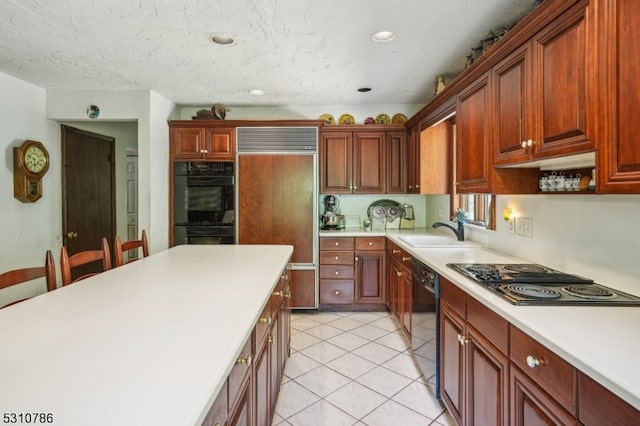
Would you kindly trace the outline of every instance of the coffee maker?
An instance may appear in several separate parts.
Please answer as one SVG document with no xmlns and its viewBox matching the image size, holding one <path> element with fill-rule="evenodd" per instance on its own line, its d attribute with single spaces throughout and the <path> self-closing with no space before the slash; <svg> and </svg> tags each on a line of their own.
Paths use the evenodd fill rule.
<svg viewBox="0 0 640 426">
<path fill-rule="evenodd" d="M 326 195 L 323 200 L 324 210 L 320 217 L 321 225 L 321 229 L 326 230 L 338 229 L 341 221 L 341 217 L 339 207 L 339 199 L 334 195 Z"/>
</svg>

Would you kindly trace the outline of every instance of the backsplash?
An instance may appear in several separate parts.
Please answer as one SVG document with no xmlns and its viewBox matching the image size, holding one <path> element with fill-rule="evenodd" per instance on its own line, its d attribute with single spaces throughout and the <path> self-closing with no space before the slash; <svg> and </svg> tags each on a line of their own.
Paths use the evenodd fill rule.
<svg viewBox="0 0 640 426">
<path fill-rule="evenodd" d="M 381 199 L 388 199 L 396 201 L 401 204 L 406 203 L 414 206 L 415 222 L 415 227 L 426 227 L 426 219 L 425 196 L 421 195 L 393 194 L 379 194 L 377 195 L 337 195 L 340 205 L 340 213 L 344 215 L 355 216 L 360 216 L 358 221 L 361 227 L 362 222 L 368 218 L 367 211 L 370 204 Z M 324 212 L 324 195 L 319 195 L 319 213 Z"/>
<path fill-rule="evenodd" d="M 640 295 L 640 227 L 636 221 L 640 216 L 640 195 L 577 195 L 540 195 L 500 195 L 496 197 L 496 230 L 492 231 L 470 226 L 466 226 L 466 237 L 496 250 L 563 271 L 584 275 L 606 285 Z M 512 208 L 516 216 L 532 218 L 532 238 L 509 232 L 508 222 L 501 218 L 502 208 L 507 205 Z M 449 196 L 427 196 L 428 213 L 427 222 L 437 220 L 436 212 L 443 206 L 448 207 Z"/>
</svg>

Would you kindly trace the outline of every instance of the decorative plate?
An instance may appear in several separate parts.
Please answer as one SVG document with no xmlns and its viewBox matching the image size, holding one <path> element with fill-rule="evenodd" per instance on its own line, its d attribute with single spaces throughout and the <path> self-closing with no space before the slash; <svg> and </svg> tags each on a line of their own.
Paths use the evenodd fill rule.
<svg viewBox="0 0 640 426">
<path fill-rule="evenodd" d="M 367 117 L 364 122 L 364 124 L 375 124 L 375 119 L 372 117 Z"/>
<path fill-rule="evenodd" d="M 349 114 L 344 114 L 340 116 L 339 120 L 339 124 L 344 125 L 350 125 L 355 124 L 355 120 L 353 116 Z"/>
<path fill-rule="evenodd" d="M 391 120 L 389 116 L 386 114 L 381 114 L 377 115 L 375 120 L 376 124 L 381 124 L 386 125 L 391 124 Z"/>
<path fill-rule="evenodd" d="M 328 114 L 323 114 L 318 118 L 321 120 L 323 120 L 325 125 L 335 125 L 335 120 L 333 116 L 333 115 L 326 113 Z"/>
<path fill-rule="evenodd" d="M 404 114 L 398 113 L 392 116 L 391 123 L 394 124 L 403 124 L 407 121 L 407 117 Z"/>
</svg>

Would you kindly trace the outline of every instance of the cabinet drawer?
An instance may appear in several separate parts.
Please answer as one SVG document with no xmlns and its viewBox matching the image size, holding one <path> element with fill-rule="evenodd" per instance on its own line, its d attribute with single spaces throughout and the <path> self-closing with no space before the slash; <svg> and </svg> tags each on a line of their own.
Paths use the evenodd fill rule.
<svg viewBox="0 0 640 426">
<path fill-rule="evenodd" d="M 320 280 L 319 285 L 319 290 L 320 304 L 354 304 L 354 280 Z"/>
<path fill-rule="evenodd" d="M 258 318 L 255 325 L 255 336 L 256 348 L 259 348 L 269 331 L 272 320 L 271 311 L 271 306 L 269 302 L 267 304 Z"/>
<path fill-rule="evenodd" d="M 228 399 L 230 406 L 235 402 L 241 389 L 241 387 L 245 377 L 251 369 L 251 364 L 253 361 L 253 335 L 247 341 L 237 358 L 236 363 L 232 369 L 228 377 Z"/>
<path fill-rule="evenodd" d="M 354 275 L 354 270 L 353 266 L 343 265 L 338 265 L 324 266 L 320 265 L 320 279 L 353 279 Z"/>
<path fill-rule="evenodd" d="M 601 425 L 618 426 L 636 424 L 640 418 L 640 411 L 635 408 L 581 372 L 578 372 L 578 404 L 579 420 L 586 426 L 594 426 Z"/>
<path fill-rule="evenodd" d="M 467 295 L 467 322 L 472 326 L 503 353 L 508 355 L 509 329 L 509 323 L 503 318 L 473 298 Z"/>
<path fill-rule="evenodd" d="M 462 290 L 443 277 L 440 277 L 440 290 L 441 300 L 447 302 L 461 317 L 466 318 L 466 293 Z"/>
<path fill-rule="evenodd" d="M 384 250 L 385 246 L 385 237 L 357 237 L 355 240 L 355 248 L 358 250 Z"/>
<path fill-rule="evenodd" d="M 355 246 L 354 245 L 354 238 L 350 237 L 340 237 L 336 238 L 328 237 L 321 237 L 320 240 L 320 250 L 353 250 Z"/>
<path fill-rule="evenodd" d="M 354 251 L 320 251 L 320 265 L 354 265 Z"/>
<path fill-rule="evenodd" d="M 510 355 L 511 361 L 558 402 L 562 406 L 572 414 L 576 414 L 576 369 L 550 350 L 514 326 L 510 326 Z M 528 365 L 528 361 L 540 362 L 532 367 Z"/>
<path fill-rule="evenodd" d="M 397 260 L 398 262 L 406 267 L 411 268 L 411 255 L 392 242 L 388 241 L 387 244 L 387 248 L 386 253 L 388 257 Z"/>
</svg>

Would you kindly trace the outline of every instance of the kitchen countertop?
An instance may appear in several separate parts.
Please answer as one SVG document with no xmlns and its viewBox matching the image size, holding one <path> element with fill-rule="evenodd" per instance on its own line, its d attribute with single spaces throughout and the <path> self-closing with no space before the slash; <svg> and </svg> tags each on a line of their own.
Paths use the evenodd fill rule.
<svg viewBox="0 0 640 426">
<path fill-rule="evenodd" d="M 0 315 L 0 412 L 28 413 L 41 412 L 53 414 L 53 425 L 200 425 L 216 397 L 294 250 L 291 246 L 231 245 L 192 246 L 178 246 L 1 310 Z"/>
<path fill-rule="evenodd" d="M 399 238 L 404 235 L 445 235 L 454 240 L 454 235 L 450 231 L 440 232 L 427 227 L 411 230 L 367 231 L 359 229 L 350 229 L 335 231 L 321 231 L 319 236 L 343 236 L 348 237 L 385 236 L 501 316 L 543 344 L 580 370 L 633 406 L 640 410 L 640 370 L 637 366 L 637 357 L 640 352 L 640 307 L 570 306 L 517 306 L 509 303 L 472 280 L 446 266 L 447 263 L 531 263 L 527 260 L 479 247 L 449 247 L 415 248 Z M 580 274 L 580 271 L 565 270 L 566 273 Z M 612 283 L 605 284 L 613 287 Z"/>
</svg>

